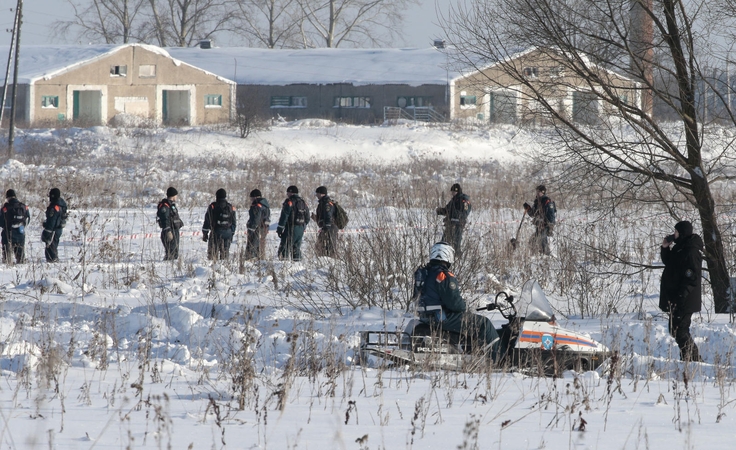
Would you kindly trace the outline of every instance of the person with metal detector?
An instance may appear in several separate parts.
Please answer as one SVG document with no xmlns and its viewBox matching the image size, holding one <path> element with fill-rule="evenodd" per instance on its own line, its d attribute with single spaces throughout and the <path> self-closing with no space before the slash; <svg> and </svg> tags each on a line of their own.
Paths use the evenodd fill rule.
<svg viewBox="0 0 736 450">
<path fill-rule="evenodd" d="M 428 264 L 417 269 L 415 273 L 414 298 L 418 298 L 418 311 L 420 320 L 434 328 L 440 328 L 444 331 L 458 332 L 465 342 L 472 345 L 477 342 L 482 342 L 486 353 L 491 355 L 491 346 L 499 337 L 491 321 L 487 317 L 468 312 L 466 304 L 462 297 L 455 275 L 449 271 L 449 267 L 454 263 L 455 252 L 452 246 L 446 242 L 437 242 L 430 250 L 430 260 Z"/>
<path fill-rule="evenodd" d="M 540 254 L 551 255 L 548 238 L 552 236 L 556 219 L 556 209 L 555 202 L 546 195 L 546 188 L 543 184 L 536 187 L 536 197 L 532 206 L 525 202 L 523 205 L 525 211 L 532 219 L 535 226 L 535 233 L 530 242 L 539 249 Z"/>
</svg>

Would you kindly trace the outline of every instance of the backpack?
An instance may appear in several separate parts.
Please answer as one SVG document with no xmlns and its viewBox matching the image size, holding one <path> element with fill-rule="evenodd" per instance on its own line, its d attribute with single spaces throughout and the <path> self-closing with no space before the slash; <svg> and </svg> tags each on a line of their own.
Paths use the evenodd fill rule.
<svg viewBox="0 0 736 450">
<path fill-rule="evenodd" d="M 215 204 L 212 212 L 213 216 L 214 226 L 218 229 L 223 229 L 228 230 L 232 228 L 233 218 L 233 208 L 231 204 L 226 202 L 221 208 L 219 204 Z"/>
<path fill-rule="evenodd" d="M 309 210 L 304 200 L 299 196 L 294 203 L 294 211 L 293 209 L 294 217 L 294 225 L 304 225 L 308 223 L 309 217 Z"/>
<path fill-rule="evenodd" d="M 550 199 L 546 202 L 545 207 L 546 221 L 550 224 L 555 224 L 556 220 L 556 207 L 555 202 L 551 199 Z"/>
<path fill-rule="evenodd" d="M 60 228 L 64 228 L 67 222 L 68 216 L 68 209 L 66 203 L 62 204 L 59 204 L 61 211 L 60 224 Z"/>
<path fill-rule="evenodd" d="M 262 203 L 258 203 L 260 204 L 262 210 L 261 214 L 262 220 L 262 225 L 267 228 L 270 224 L 270 213 L 271 215 L 270 207 Z"/>
<path fill-rule="evenodd" d="M 412 299 L 418 300 L 422 293 L 424 288 L 425 281 L 428 275 L 428 266 L 424 265 L 417 268 L 414 273 L 414 285 L 413 290 Z"/>
<path fill-rule="evenodd" d="M 7 207 L 7 211 L 10 217 L 9 224 L 10 228 L 19 228 L 25 225 L 26 213 L 26 209 L 25 205 L 19 202 L 9 203 Z"/>
<path fill-rule="evenodd" d="M 344 209 L 340 206 L 338 202 L 331 200 L 335 207 L 334 222 L 338 229 L 342 230 L 348 225 L 349 219 L 347 214 Z"/>
</svg>

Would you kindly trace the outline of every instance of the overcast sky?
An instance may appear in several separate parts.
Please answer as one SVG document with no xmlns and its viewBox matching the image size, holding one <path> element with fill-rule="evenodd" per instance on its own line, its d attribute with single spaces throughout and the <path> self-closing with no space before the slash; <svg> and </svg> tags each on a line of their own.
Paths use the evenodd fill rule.
<svg viewBox="0 0 736 450">
<path fill-rule="evenodd" d="M 21 40 L 21 45 L 28 44 L 71 43 L 61 41 L 50 33 L 49 29 L 52 22 L 57 19 L 71 18 L 68 3 L 64 0 L 24 0 L 23 12 L 24 16 Z M 405 31 L 404 29 L 405 43 L 397 42 L 395 47 L 426 47 L 432 44 L 433 39 L 442 35 L 441 29 L 436 25 L 437 21 L 435 8 L 436 4 L 441 10 L 445 11 L 453 0 L 420 0 L 421 6 L 413 6 L 406 12 Z M 8 45 L 10 41 L 10 30 L 12 28 L 14 13 L 10 10 L 15 8 L 17 0 L 0 0 L 0 45 Z"/>
</svg>

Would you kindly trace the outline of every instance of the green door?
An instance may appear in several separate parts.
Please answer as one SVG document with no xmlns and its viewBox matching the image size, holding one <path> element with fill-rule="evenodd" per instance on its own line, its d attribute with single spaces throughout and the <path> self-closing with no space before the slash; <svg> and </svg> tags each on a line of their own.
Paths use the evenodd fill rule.
<svg viewBox="0 0 736 450">
<path fill-rule="evenodd" d="M 167 105 L 168 107 L 167 95 L 168 91 L 164 90 L 162 92 L 162 118 L 164 123 L 168 122 L 168 110 Z"/>
<path fill-rule="evenodd" d="M 73 92 L 73 120 L 78 120 L 79 118 L 79 97 L 80 91 L 76 90 L 74 91 Z"/>
</svg>

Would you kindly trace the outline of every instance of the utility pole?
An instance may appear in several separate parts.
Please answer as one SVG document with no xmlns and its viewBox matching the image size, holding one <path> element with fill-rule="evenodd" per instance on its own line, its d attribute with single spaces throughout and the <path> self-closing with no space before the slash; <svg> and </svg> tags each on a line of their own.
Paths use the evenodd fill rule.
<svg viewBox="0 0 736 450">
<path fill-rule="evenodd" d="M 13 61 L 13 55 L 15 43 L 15 31 L 17 26 L 18 20 L 18 12 L 16 9 L 12 30 L 11 41 L 9 49 L 3 88 L 2 92 L 2 96 L 0 98 L 0 125 L 1 125 L 4 114 L 6 95 L 7 97 L 7 89 L 9 80 L 11 65 Z"/>
<path fill-rule="evenodd" d="M 14 68 L 12 94 L 11 96 L 12 100 L 9 122 L 8 147 L 6 160 L 8 160 L 12 157 L 13 153 L 15 119 L 17 104 L 16 100 L 17 96 L 17 84 L 19 64 L 20 37 L 20 33 L 22 22 L 22 12 L 23 0 L 17 0 L 17 21 L 15 29 L 15 40 Z"/>
</svg>

